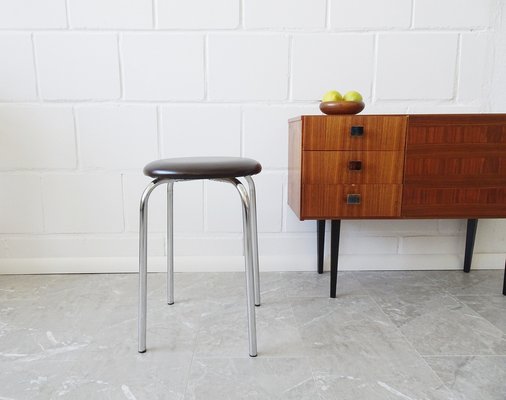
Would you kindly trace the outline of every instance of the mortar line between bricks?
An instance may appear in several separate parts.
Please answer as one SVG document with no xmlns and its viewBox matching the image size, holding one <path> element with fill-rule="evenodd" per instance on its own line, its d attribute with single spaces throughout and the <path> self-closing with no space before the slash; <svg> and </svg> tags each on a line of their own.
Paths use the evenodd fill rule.
<svg viewBox="0 0 506 400">
<path fill-rule="evenodd" d="M 411 0 L 411 7 L 410 24 L 410 30 L 414 30 L 414 26 L 415 12 L 415 8 L 416 8 L 415 4 L 416 0 Z"/>
<path fill-rule="evenodd" d="M 203 38 L 203 70 L 204 92 L 204 99 L 205 101 L 209 101 L 209 75 L 210 71 L 209 58 L 209 35 L 205 34 Z"/>
<path fill-rule="evenodd" d="M 331 0 L 326 0 L 325 9 L 325 29 L 326 31 L 330 31 L 331 27 L 330 20 L 331 4 Z"/>
<path fill-rule="evenodd" d="M 59 100 L 43 99 L 34 101 L 16 101 L 0 100 L 0 106 L 40 106 L 47 105 L 51 106 L 88 105 L 150 105 L 154 106 L 159 105 L 187 106 L 200 105 L 257 106 L 263 105 L 266 106 L 315 106 L 315 114 L 322 115 L 316 110 L 320 100 L 316 99 L 312 100 L 267 100 L 263 101 L 257 100 L 216 100 L 204 101 L 200 98 L 193 101 L 185 100 L 119 100 L 115 99 L 93 100 L 71 99 Z M 382 105 L 396 106 L 429 105 L 463 107 L 471 107 L 477 105 L 471 102 L 462 102 L 456 103 L 450 99 L 379 99 L 371 103 L 371 106 L 384 106 Z M 405 114 L 403 111 L 398 114 Z"/>
<path fill-rule="evenodd" d="M 122 233 L 126 233 L 127 231 L 127 225 L 126 221 L 127 221 L 126 203 L 125 182 L 125 178 L 124 174 L 120 175 L 121 192 L 122 202 L 121 200 L 122 212 L 122 221 L 123 229 Z"/>
<path fill-rule="evenodd" d="M 32 50 L 33 64 L 34 71 L 35 89 L 36 97 L 38 100 L 39 103 L 42 99 L 40 85 L 40 81 L 38 71 L 37 60 L 36 56 L 35 41 L 34 34 L 32 33 L 31 32 L 30 37 Z"/>
<path fill-rule="evenodd" d="M 117 42 L 116 40 L 117 48 L 118 65 L 119 91 L 120 91 L 119 95 L 119 99 L 123 101 L 125 93 L 124 82 L 124 74 L 123 70 L 122 53 L 121 49 L 122 47 L 122 36 L 119 32 L 117 35 Z"/>
<path fill-rule="evenodd" d="M 162 127 L 163 123 L 162 118 L 162 113 L 161 106 L 157 105 L 156 108 L 156 119 L 157 141 L 157 156 L 159 159 L 162 158 L 164 143 L 162 131 Z"/>
<path fill-rule="evenodd" d="M 239 134 L 239 153 L 240 157 L 245 157 L 245 113 L 243 107 L 240 107 L 240 122 L 239 127 L 240 125 Z"/>
<path fill-rule="evenodd" d="M 378 75 L 378 69 L 379 47 L 379 35 L 375 33 L 374 37 L 373 50 L 373 67 L 371 85 L 371 100 L 372 102 L 376 102 L 377 79 Z"/>
<path fill-rule="evenodd" d="M 241 28 L 215 28 L 211 29 L 207 28 L 195 29 L 145 28 L 141 29 L 127 28 L 73 28 L 69 29 L 55 28 L 18 28 L 0 29 L 0 33 L 12 33 L 31 32 L 35 34 L 42 33 L 50 33 L 66 35 L 81 34 L 85 33 L 94 34 L 137 33 L 141 35 L 146 34 L 156 35 L 157 33 L 166 34 L 189 34 L 216 33 L 224 36 L 229 35 L 247 35 L 251 34 L 260 35 L 273 35 L 277 34 L 281 35 L 289 33 L 293 34 L 322 36 L 335 35 L 360 35 L 371 34 L 371 32 L 380 33 L 405 34 L 409 35 L 414 34 L 476 33 L 495 32 L 491 27 L 475 26 L 477 27 L 457 27 L 409 28 L 390 28 L 332 29 L 328 30 L 325 28 L 302 28 L 298 29 L 288 28 L 253 28 L 249 29 Z"/>
<path fill-rule="evenodd" d="M 457 47 L 455 63 L 455 72 L 453 90 L 453 102 L 457 102 L 460 86 L 460 69 L 462 57 L 462 35 L 463 34 L 459 33 L 457 39 Z"/>
<path fill-rule="evenodd" d="M 293 36 L 289 34 L 288 39 L 288 60 L 287 83 L 288 87 L 287 100 L 289 101 L 292 99 L 293 95 L 293 58 L 294 60 L 293 53 Z"/>
<path fill-rule="evenodd" d="M 237 28 L 237 30 L 244 30 L 245 28 L 245 0 L 240 0 L 239 5 L 239 24 Z"/>
<path fill-rule="evenodd" d="M 80 172 L 82 169 L 80 146 L 80 135 L 79 135 L 77 111 L 74 104 L 71 108 L 72 112 L 73 124 L 74 135 L 75 145 L 75 154 L 76 160 L 75 169 L 65 170 L 72 173 Z M 44 169 L 38 168 L 37 171 L 42 172 L 40 173 L 46 172 Z"/>
<path fill-rule="evenodd" d="M 157 30 L 158 26 L 157 19 L 158 11 L 157 4 L 157 0 L 152 0 L 152 19 L 151 24 L 152 22 L 152 28 L 155 30 Z"/>
<path fill-rule="evenodd" d="M 42 222 L 42 231 L 41 236 L 45 237 L 45 234 L 47 234 L 46 229 L 46 220 L 45 216 L 46 212 L 45 205 L 43 189 L 43 176 L 39 174 L 39 179 L 40 199 L 41 204 Z M 26 234 L 32 236 L 34 235 L 32 234 Z"/>
<path fill-rule="evenodd" d="M 65 0 L 65 9 L 66 19 L 67 29 L 65 30 L 69 30 L 71 29 L 71 25 L 70 14 L 69 0 Z"/>
</svg>

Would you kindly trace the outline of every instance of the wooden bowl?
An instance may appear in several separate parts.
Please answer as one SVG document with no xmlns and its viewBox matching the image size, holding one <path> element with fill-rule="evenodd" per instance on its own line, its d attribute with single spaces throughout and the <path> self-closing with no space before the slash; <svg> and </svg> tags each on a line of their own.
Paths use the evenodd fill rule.
<svg viewBox="0 0 506 400">
<path fill-rule="evenodd" d="M 325 114 L 329 115 L 352 114 L 357 114 L 363 110 L 365 106 L 364 102 L 342 101 L 332 101 L 328 102 L 321 102 L 319 107 L 321 111 Z"/>
</svg>

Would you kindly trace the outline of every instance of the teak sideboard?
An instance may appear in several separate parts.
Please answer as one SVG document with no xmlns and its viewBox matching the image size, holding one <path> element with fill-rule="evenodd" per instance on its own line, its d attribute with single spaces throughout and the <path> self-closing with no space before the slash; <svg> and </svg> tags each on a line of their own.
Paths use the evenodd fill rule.
<svg viewBox="0 0 506 400">
<path fill-rule="evenodd" d="M 301 116 L 289 120 L 289 150 L 288 203 L 300 220 L 318 220 L 318 272 L 323 273 L 323 263 L 325 220 L 331 220 L 331 298 L 336 296 L 338 254 L 340 223 L 342 219 L 464 218 L 468 220 L 464 264 L 464 271 L 469 273 L 477 225 L 479 218 L 506 218 L 506 114 L 417 115 L 363 115 Z M 504 291 L 506 295 L 506 274 Z"/>
</svg>

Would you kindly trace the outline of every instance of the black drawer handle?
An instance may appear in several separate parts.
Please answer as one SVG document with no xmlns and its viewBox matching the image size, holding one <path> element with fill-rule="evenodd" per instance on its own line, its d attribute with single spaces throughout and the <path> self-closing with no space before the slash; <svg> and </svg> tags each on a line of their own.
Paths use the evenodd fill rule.
<svg viewBox="0 0 506 400">
<path fill-rule="evenodd" d="M 362 170 L 362 161 L 357 160 L 353 160 L 348 162 L 348 169 L 351 171 L 358 171 Z"/>
<path fill-rule="evenodd" d="M 350 130 L 350 132 L 351 136 L 356 137 L 360 137 L 364 135 L 364 127 L 362 126 L 352 126 Z"/>
<path fill-rule="evenodd" d="M 352 205 L 356 205 L 361 204 L 361 195 L 359 194 L 347 194 L 346 201 L 346 203 Z"/>
</svg>

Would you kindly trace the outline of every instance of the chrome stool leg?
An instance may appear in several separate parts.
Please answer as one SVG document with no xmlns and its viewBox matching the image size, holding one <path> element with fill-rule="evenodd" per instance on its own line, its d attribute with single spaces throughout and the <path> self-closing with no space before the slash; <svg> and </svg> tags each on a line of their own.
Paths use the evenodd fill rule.
<svg viewBox="0 0 506 400">
<path fill-rule="evenodd" d="M 139 242 L 139 293 L 138 326 L 138 351 L 143 354 L 146 350 L 146 327 L 147 305 L 147 239 L 148 217 L 148 203 L 149 197 L 154 188 L 164 182 L 155 180 L 148 185 L 141 196 L 140 205 L 140 219 Z"/>
<path fill-rule="evenodd" d="M 173 190 L 174 182 L 170 180 L 167 185 L 167 253 L 167 303 L 170 305 L 174 304 L 174 246 L 173 223 Z"/>
<path fill-rule="evenodd" d="M 254 279 L 255 301 L 255 306 L 260 306 L 261 302 L 260 295 L 259 263 L 258 256 L 258 246 L 257 223 L 256 196 L 256 191 L 254 182 L 251 176 L 246 176 L 245 178 L 248 183 L 249 191 L 250 204 L 251 214 L 251 236 L 252 256 Z"/>
<path fill-rule="evenodd" d="M 254 277 L 252 251 L 252 235 L 251 218 L 252 212 L 249 197 L 247 191 L 242 183 L 236 178 L 225 179 L 234 185 L 238 191 L 242 201 L 243 207 L 243 231 L 244 243 L 246 282 L 247 308 L 248 325 L 249 345 L 249 354 L 252 358 L 257 356 L 256 324 L 255 311 Z"/>
<path fill-rule="evenodd" d="M 139 254 L 139 309 L 138 332 L 138 351 L 143 354 L 146 350 L 147 302 L 147 245 L 148 223 L 148 203 L 151 192 L 160 184 L 167 183 L 167 280 L 168 285 L 167 294 L 168 304 L 174 304 L 174 281 L 173 276 L 174 264 L 173 241 L 173 180 L 164 179 L 152 181 L 146 188 L 141 196 L 140 209 Z M 249 346 L 249 356 L 257 357 L 256 321 L 255 314 L 255 304 L 260 304 L 260 296 L 258 274 L 258 261 L 255 192 L 254 182 L 250 177 L 246 177 L 249 188 L 249 193 L 241 182 L 236 178 L 216 179 L 228 182 L 234 185 L 238 191 L 243 205 L 243 229 L 246 281 L 247 309 Z"/>
</svg>

